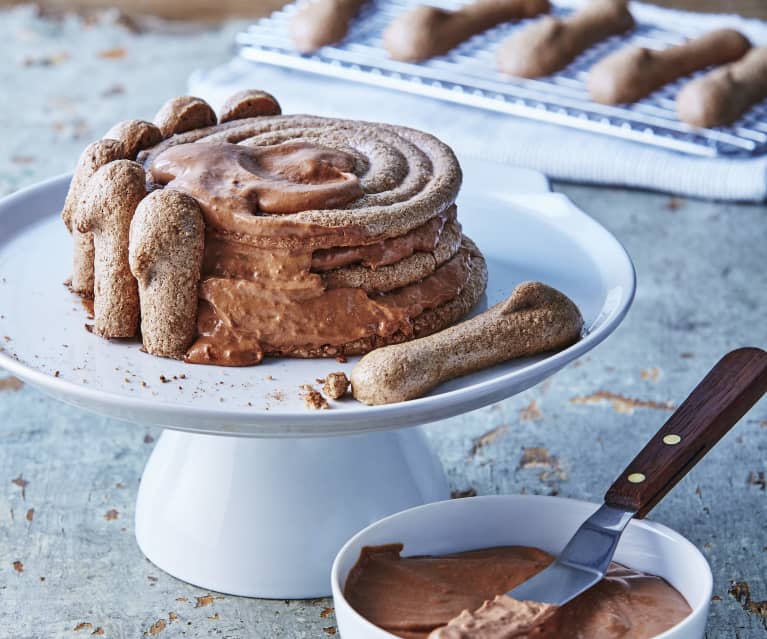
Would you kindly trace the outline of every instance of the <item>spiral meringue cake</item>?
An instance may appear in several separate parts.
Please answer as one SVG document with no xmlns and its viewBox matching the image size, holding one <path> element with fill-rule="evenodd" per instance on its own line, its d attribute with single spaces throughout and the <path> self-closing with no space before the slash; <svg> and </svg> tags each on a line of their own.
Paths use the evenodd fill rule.
<svg viewBox="0 0 767 639">
<path fill-rule="evenodd" d="M 103 291 L 134 290 L 138 293 L 144 349 L 155 355 L 182 358 L 191 363 L 239 366 L 259 363 L 264 356 L 327 357 L 354 355 L 438 331 L 460 320 L 478 301 L 487 286 L 486 264 L 479 250 L 461 231 L 455 201 L 461 182 L 461 169 L 451 149 L 431 135 L 404 127 L 301 115 L 282 115 L 275 98 L 261 91 L 243 91 L 231 97 L 218 116 L 199 98 L 176 97 L 161 109 L 154 123 L 133 120 L 112 127 L 109 140 L 91 144 L 80 159 L 62 215 L 74 238 L 72 291 L 97 298 L 94 307 L 112 313 L 123 307 L 117 299 L 99 299 Z M 147 195 L 138 203 L 119 211 L 87 211 L 90 202 L 99 201 L 89 191 L 105 188 L 102 168 L 121 161 L 133 176 L 136 164 L 144 170 Z M 110 251 L 130 263 L 130 278 L 117 287 L 104 280 L 111 271 L 93 270 L 93 256 Z M 89 226 L 76 223 L 81 217 L 96 220 Z M 108 229 L 123 229 L 130 219 L 130 235 Z M 105 329 L 94 331 L 105 337 L 117 337 Z"/>
</svg>

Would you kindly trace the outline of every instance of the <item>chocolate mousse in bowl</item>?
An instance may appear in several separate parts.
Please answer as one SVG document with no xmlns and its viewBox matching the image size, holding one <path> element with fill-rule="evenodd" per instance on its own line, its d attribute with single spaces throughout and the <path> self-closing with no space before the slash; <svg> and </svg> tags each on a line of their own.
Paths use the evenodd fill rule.
<svg viewBox="0 0 767 639">
<path fill-rule="evenodd" d="M 505 546 L 438 555 L 402 557 L 402 544 L 364 547 L 346 581 L 344 591 L 346 599 L 357 612 L 380 627 L 404 639 L 498 639 L 516 637 L 534 637 L 540 639 L 651 639 L 670 629 L 688 616 L 692 610 L 683 596 L 662 578 L 614 563 L 600 583 L 562 607 L 530 601 L 518 601 L 500 593 L 505 593 L 544 569 L 554 560 L 553 556 L 532 546 Z M 476 622 L 478 616 L 498 620 L 494 629 L 480 628 Z"/>
<path fill-rule="evenodd" d="M 232 96 L 218 115 L 199 98 L 181 97 L 168 101 L 151 123 L 135 120 L 120 123 L 82 154 L 62 216 L 74 239 L 72 291 L 95 301 L 94 333 L 107 338 L 134 336 L 141 332 L 144 349 L 154 355 L 181 358 L 190 363 L 241 366 L 259 363 L 264 356 L 327 357 L 355 355 L 436 332 L 458 321 L 478 302 L 486 287 L 487 269 L 480 250 L 462 233 L 455 202 L 461 183 L 461 169 L 451 149 L 433 136 L 412 129 L 383 124 L 299 115 L 283 115 L 275 98 L 261 91 L 245 91 Z M 104 207 L 109 201 L 119 201 L 118 207 Z"/>
<path fill-rule="evenodd" d="M 544 569 L 563 548 L 577 528 L 597 508 L 594 504 L 562 498 L 508 495 L 457 499 L 414 508 L 383 519 L 357 534 L 339 552 L 332 571 L 334 605 L 341 635 L 348 639 L 662 639 L 703 639 L 713 581 L 708 563 L 694 545 L 667 527 L 643 520 L 629 523 L 605 579 L 562 607 L 536 602 L 514 600 L 503 594 Z"/>
</svg>

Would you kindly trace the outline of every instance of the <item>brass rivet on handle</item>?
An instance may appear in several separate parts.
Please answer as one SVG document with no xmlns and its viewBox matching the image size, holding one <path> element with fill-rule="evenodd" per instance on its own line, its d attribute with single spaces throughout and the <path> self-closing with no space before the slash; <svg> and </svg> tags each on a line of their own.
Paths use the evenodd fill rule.
<svg viewBox="0 0 767 639">
<path fill-rule="evenodd" d="M 672 446 L 680 443 L 682 438 L 676 434 L 669 434 L 664 436 L 662 440 L 664 444 Z"/>
<path fill-rule="evenodd" d="M 636 472 L 638 473 L 632 473 L 628 475 L 628 481 L 635 484 L 642 483 L 647 478 L 644 474 Z"/>
</svg>

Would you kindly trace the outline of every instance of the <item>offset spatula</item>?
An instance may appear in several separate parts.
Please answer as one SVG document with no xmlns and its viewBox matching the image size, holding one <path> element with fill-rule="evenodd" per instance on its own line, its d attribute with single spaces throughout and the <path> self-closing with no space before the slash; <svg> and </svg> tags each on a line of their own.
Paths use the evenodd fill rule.
<svg viewBox="0 0 767 639">
<path fill-rule="evenodd" d="M 614 483 L 605 495 L 605 503 L 581 526 L 553 564 L 507 593 L 511 598 L 561 605 L 565 604 L 600 581 L 604 576 L 611 561 L 622 532 L 632 518 L 643 518 L 740 419 L 767 391 L 767 353 L 757 348 L 743 348 L 731 352 L 720 360 Z"/>
</svg>

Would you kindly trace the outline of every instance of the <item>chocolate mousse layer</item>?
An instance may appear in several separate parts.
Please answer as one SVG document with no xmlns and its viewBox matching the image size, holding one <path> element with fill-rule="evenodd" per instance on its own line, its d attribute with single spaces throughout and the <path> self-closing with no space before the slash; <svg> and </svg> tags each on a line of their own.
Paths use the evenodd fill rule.
<svg viewBox="0 0 767 639">
<path fill-rule="evenodd" d="M 565 639 L 650 639 L 674 626 L 690 614 L 691 610 L 684 597 L 663 579 L 613 563 L 604 580 L 563 607 L 543 606 L 535 602 L 518 602 L 503 594 L 545 568 L 554 559 L 551 555 L 532 547 L 514 546 L 491 548 L 438 556 L 401 557 L 402 544 L 364 548 L 345 585 L 344 594 L 353 608 L 374 624 L 405 639 L 455 639 Z"/>
<path fill-rule="evenodd" d="M 312 257 L 312 269 L 318 271 L 326 271 L 353 264 L 361 264 L 374 270 L 383 266 L 394 264 L 418 251 L 432 251 L 436 248 L 446 223 L 456 221 L 456 206 L 452 205 L 448 209 L 417 228 L 401 236 L 361 246 L 340 247 L 315 251 Z"/>
<path fill-rule="evenodd" d="M 281 215 L 317 208 L 341 207 L 361 197 L 364 193 L 354 172 L 354 156 L 319 145 L 302 142 L 289 142 L 284 144 L 256 147 L 225 143 L 207 143 L 183 144 L 169 148 L 157 157 L 150 167 L 153 179 L 187 193 L 195 198 L 205 213 L 207 224 L 230 229 L 240 215 L 247 217 L 256 213 Z"/>
<path fill-rule="evenodd" d="M 207 276 L 200 284 L 201 305 L 198 316 L 199 337 L 187 353 L 186 360 L 191 363 L 211 363 L 234 366 L 250 365 L 259 362 L 265 353 L 292 354 L 292 348 L 338 346 L 369 337 L 386 338 L 396 334 L 409 338 L 413 333 L 412 320 L 427 310 L 434 309 L 453 300 L 467 284 L 471 273 L 471 254 L 463 248 L 457 255 L 424 279 L 386 294 L 370 296 L 361 288 L 342 288 L 325 290 L 319 276 L 298 268 L 277 269 L 280 278 L 264 278 L 269 287 L 258 281 Z M 291 265 L 295 263 L 287 258 L 279 263 Z"/>
</svg>

